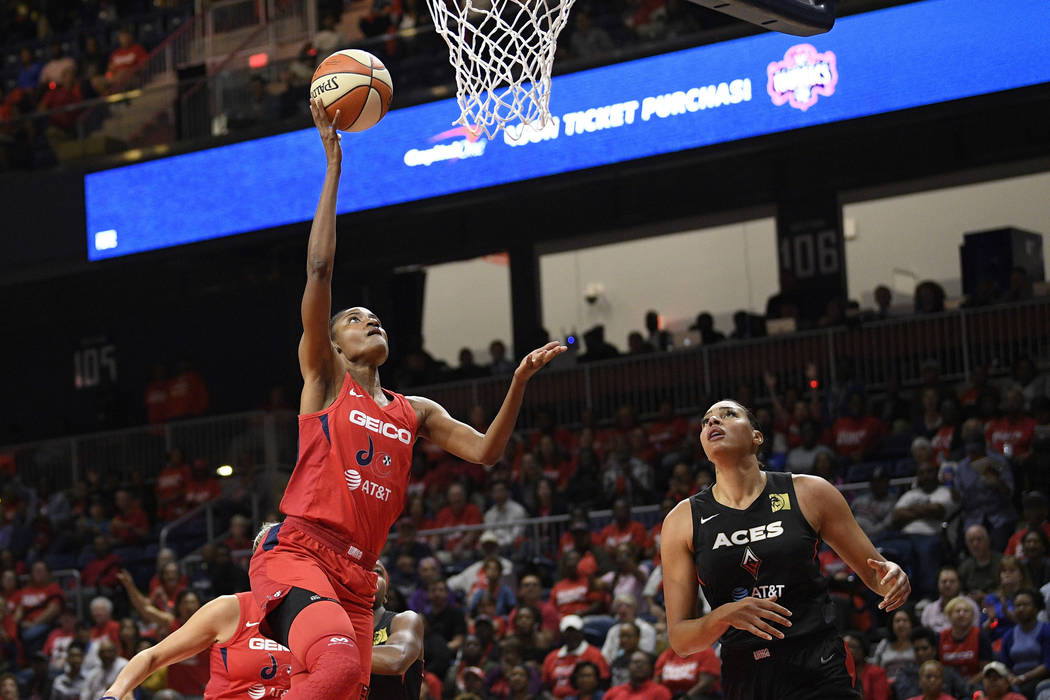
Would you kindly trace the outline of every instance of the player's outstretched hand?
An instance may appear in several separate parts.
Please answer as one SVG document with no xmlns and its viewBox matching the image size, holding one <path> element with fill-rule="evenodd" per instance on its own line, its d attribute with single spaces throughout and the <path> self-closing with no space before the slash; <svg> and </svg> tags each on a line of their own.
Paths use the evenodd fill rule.
<svg viewBox="0 0 1050 700">
<path fill-rule="evenodd" d="M 543 346 L 531 352 L 523 358 L 519 366 L 515 371 L 515 375 L 523 379 L 527 380 L 540 369 L 553 359 L 567 350 L 567 347 L 556 341 L 552 341 Z"/>
<path fill-rule="evenodd" d="M 759 598 L 748 596 L 739 601 L 723 605 L 718 610 L 722 611 L 723 618 L 730 626 L 753 634 L 758 637 L 767 640 L 782 639 L 786 636 L 783 631 L 771 625 L 769 621 L 774 622 L 784 627 L 790 627 L 791 623 L 788 618 L 792 615 L 790 611 L 775 602 L 776 598 Z"/>
<path fill-rule="evenodd" d="M 877 607 L 890 613 L 905 603 L 911 591 L 910 582 L 906 574 L 899 565 L 889 561 L 883 561 L 870 558 L 867 561 L 869 566 L 876 571 L 878 578 L 878 585 L 883 598 Z"/>
<path fill-rule="evenodd" d="M 116 573 L 117 580 L 126 588 L 131 588 L 135 586 L 132 576 L 126 569 L 122 569 Z"/>
<path fill-rule="evenodd" d="M 342 155 L 340 142 L 341 136 L 333 124 L 338 122 L 340 111 L 336 111 L 334 120 L 330 121 L 320 98 L 310 99 L 310 110 L 315 124 L 320 134 L 329 164 L 337 164 L 341 162 Z"/>
</svg>

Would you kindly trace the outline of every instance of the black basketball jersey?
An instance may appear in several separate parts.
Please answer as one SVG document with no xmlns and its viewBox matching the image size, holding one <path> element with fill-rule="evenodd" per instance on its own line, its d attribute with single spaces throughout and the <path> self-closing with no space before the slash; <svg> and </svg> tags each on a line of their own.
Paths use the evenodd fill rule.
<svg viewBox="0 0 1050 700">
<path fill-rule="evenodd" d="M 788 640 L 832 628 L 834 610 L 817 558 L 819 539 L 800 509 L 790 473 L 766 472 L 767 480 L 763 491 L 748 508 L 740 510 L 724 506 L 716 501 L 709 487 L 690 498 L 693 522 L 694 559 L 703 593 L 712 608 L 751 596 L 762 598 L 777 596 L 777 602 L 792 612 L 792 626 L 782 630 Z M 730 627 L 720 640 L 729 649 L 753 649 L 777 644 L 780 640 L 767 641 L 748 632 Z"/>
<path fill-rule="evenodd" d="M 418 700 L 423 678 L 423 663 L 421 659 L 417 659 L 402 676 L 380 675 L 374 674 L 370 675 L 369 692 L 369 697 L 378 700 Z M 382 614 L 375 617 L 374 628 L 373 646 L 378 646 L 386 643 L 390 635 L 390 628 L 396 613 L 384 610 Z"/>
</svg>

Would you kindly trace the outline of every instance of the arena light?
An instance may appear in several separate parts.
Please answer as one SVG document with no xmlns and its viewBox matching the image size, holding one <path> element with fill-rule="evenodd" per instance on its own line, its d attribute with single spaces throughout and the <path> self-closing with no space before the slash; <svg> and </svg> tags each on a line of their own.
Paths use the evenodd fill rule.
<svg viewBox="0 0 1050 700">
<path fill-rule="evenodd" d="M 232 475 L 234 470 L 232 466 L 227 464 L 219 466 L 216 470 L 217 475 L 221 477 L 228 477 Z"/>
<path fill-rule="evenodd" d="M 249 55 L 249 68 L 256 69 L 264 67 L 268 64 L 268 54 L 264 52 Z"/>
</svg>

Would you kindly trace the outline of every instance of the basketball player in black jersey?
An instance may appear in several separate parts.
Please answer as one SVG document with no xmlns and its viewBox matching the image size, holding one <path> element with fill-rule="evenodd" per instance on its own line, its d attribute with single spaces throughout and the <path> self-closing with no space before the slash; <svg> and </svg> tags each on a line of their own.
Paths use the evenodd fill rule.
<svg viewBox="0 0 1050 700">
<path fill-rule="evenodd" d="M 903 605 L 911 591 L 908 578 L 897 564 L 883 560 L 856 522 L 844 498 L 834 486 L 820 477 L 763 471 L 756 455 L 764 439 L 751 412 L 737 402 L 723 399 L 709 409 L 701 422 L 701 443 L 708 458 L 716 465 L 716 481 L 711 487 L 679 503 L 665 519 L 660 540 L 669 643 L 683 657 L 709 647 L 721 638 L 722 682 L 726 700 L 805 699 L 837 700 L 861 698 L 851 659 L 833 625 L 833 608 L 816 558 L 820 540 L 825 540 L 874 592 L 883 597 L 878 607 L 889 612 Z M 698 582 L 713 611 L 697 619 Z"/>
<path fill-rule="evenodd" d="M 377 561 L 374 570 L 378 575 L 374 612 L 374 633 L 369 698 L 377 700 L 418 700 L 423 678 L 423 644 L 424 626 L 422 616 L 412 610 L 396 614 L 385 609 L 389 583 L 389 575 L 383 564 Z"/>
</svg>

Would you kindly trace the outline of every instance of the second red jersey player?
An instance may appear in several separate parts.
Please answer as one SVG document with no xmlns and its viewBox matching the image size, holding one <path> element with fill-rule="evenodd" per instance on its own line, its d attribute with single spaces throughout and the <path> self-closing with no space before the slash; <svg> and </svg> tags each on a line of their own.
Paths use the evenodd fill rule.
<svg viewBox="0 0 1050 700">
<path fill-rule="evenodd" d="M 252 592 L 265 617 L 266 634 L 290 649 L 297 662 L 288 699 L 356 700 L 367 693 L 372 647 L 372 612 L 376 578 L 372 568 L 394 521 L 401 514 L 415 439 L 421 436 L 466 461 L 491 465 L 502 455 L 517 418 L 526 384 L 533 374 L 567 348 L 552 342 L 528 354 L 514 373 L 504 404 L 484 434 L 451 416 L 437 403 L 418 396 L 407 397 L 382 389 L 378 371 L 389 355 L 387 335 L 378 316 L 367 308 L 351 307 L 332 316 L 332 277 L 336 242 L 335 212 L 342 157 L 340 137 L 318 101 L 311 101 L 311 112 L 326 154 L 326 174 L 307 247 L 307 278 L 301 306 L 303 329 L 298 355 L 304 383 L 300 399 L 299 457 L 281 504 L 285 522 L 271 529 L 251 560 L 250 573 Z"/>
</svg>

